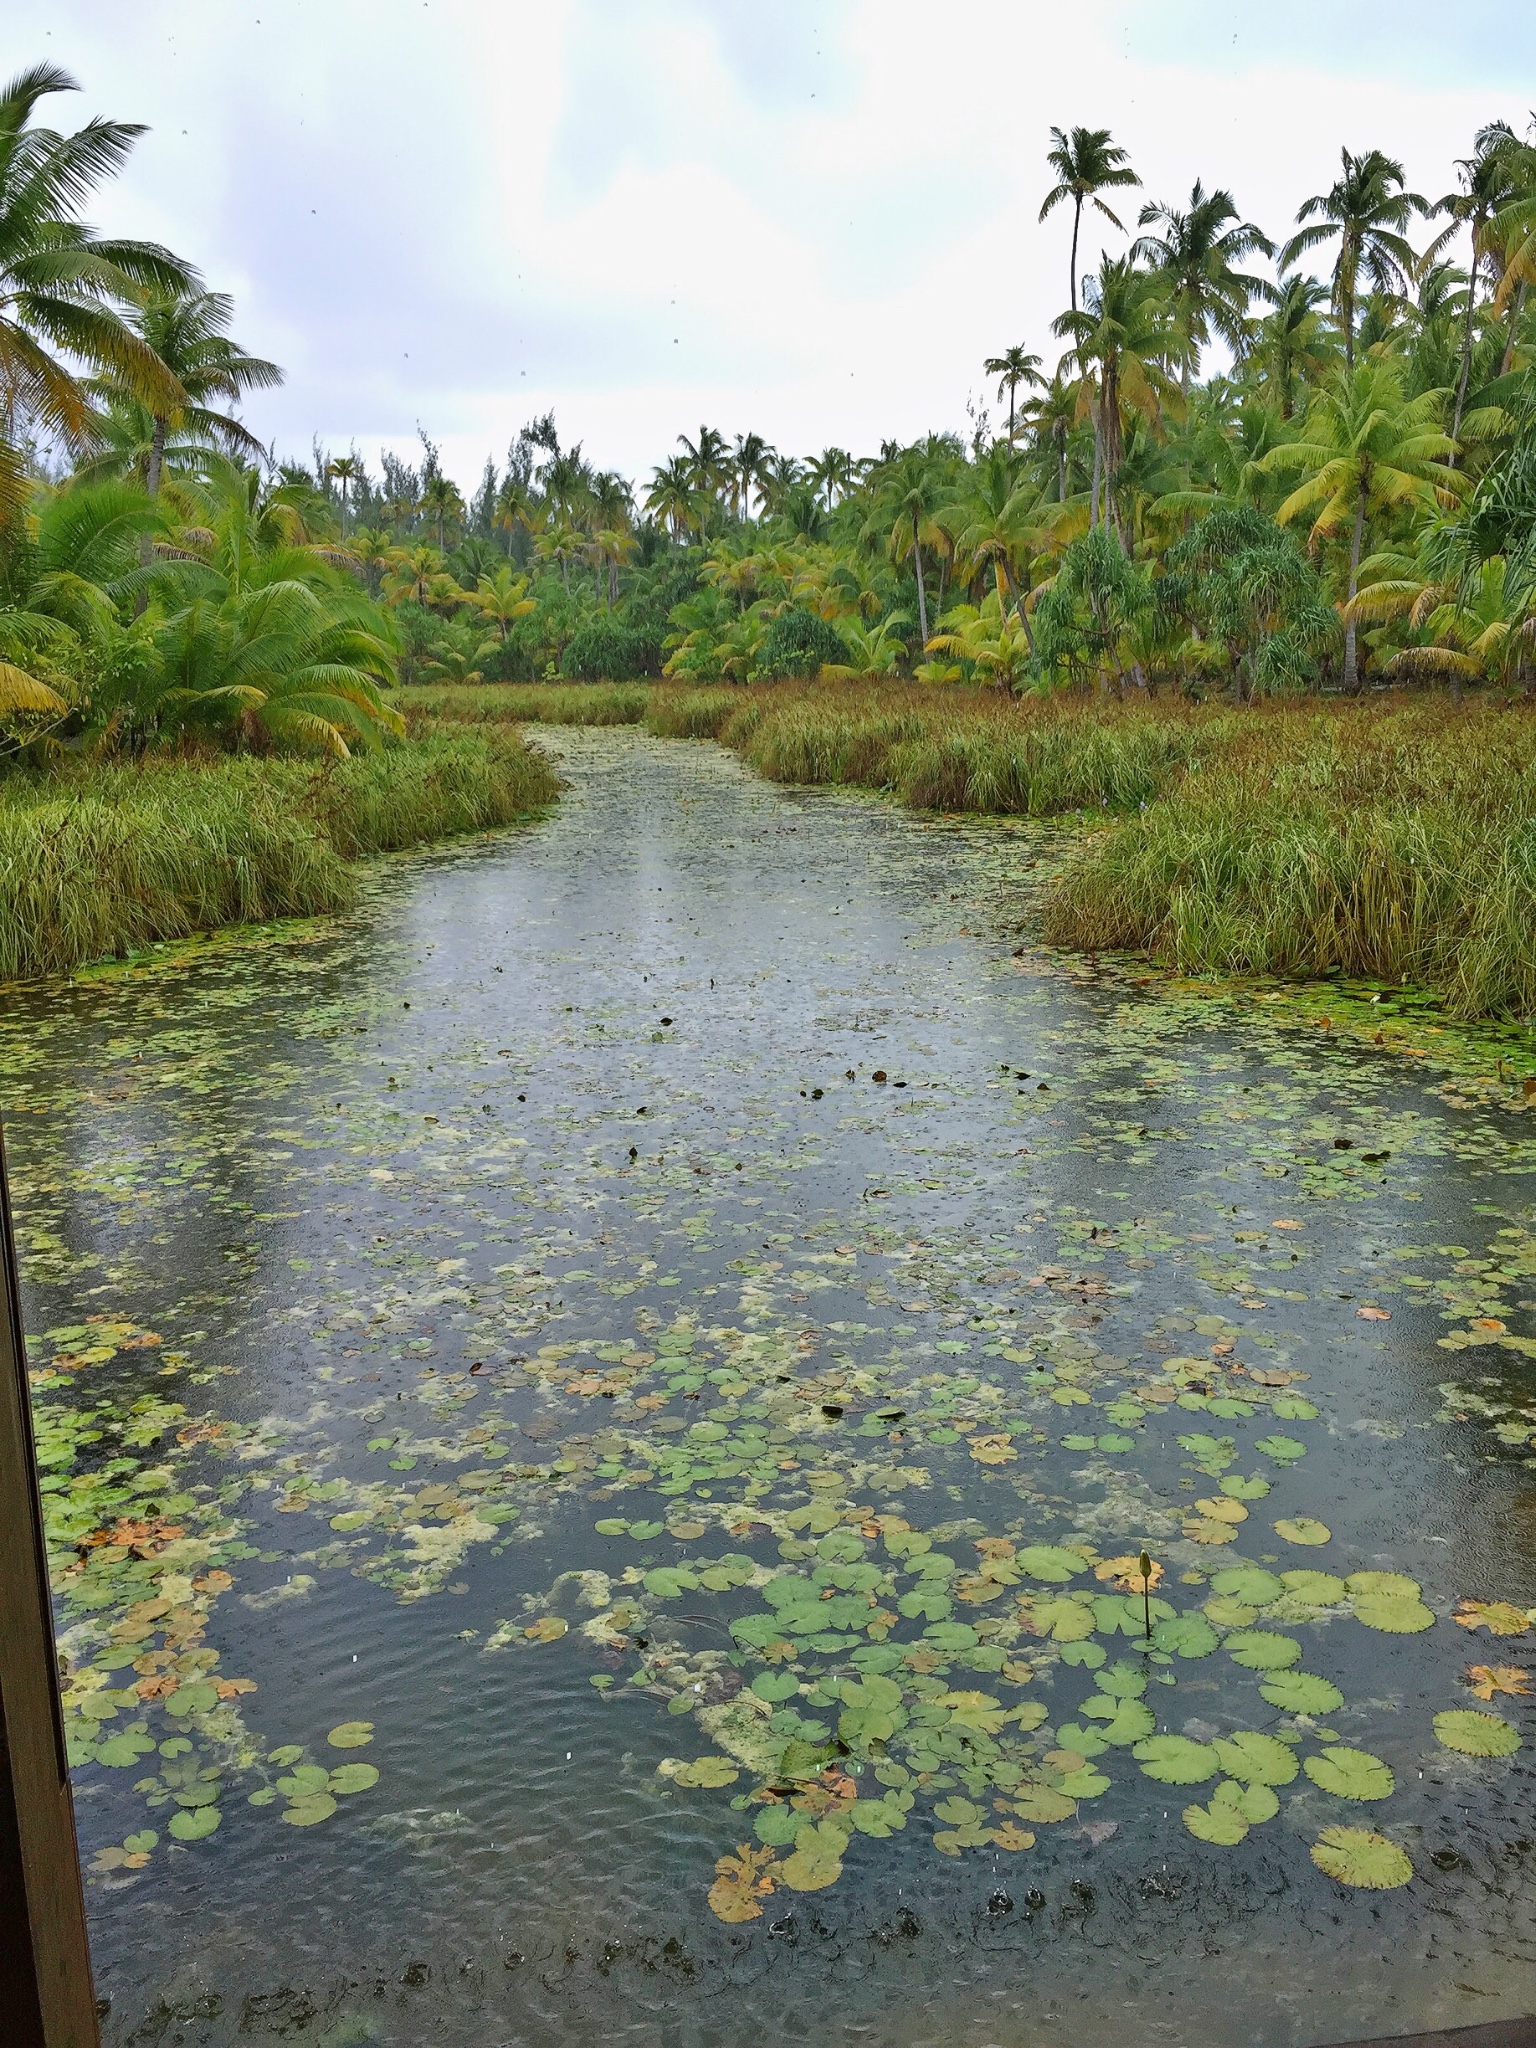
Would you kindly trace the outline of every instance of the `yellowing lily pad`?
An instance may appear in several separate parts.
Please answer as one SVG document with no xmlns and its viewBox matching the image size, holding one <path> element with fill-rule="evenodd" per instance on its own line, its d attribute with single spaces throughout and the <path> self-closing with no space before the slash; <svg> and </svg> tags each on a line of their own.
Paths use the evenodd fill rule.
<svg viewBox="0 0 1536 2048">
<path fill-rule="evenodd" d="M 673 1773 L 674 1781 L 683 1787 L 717 1789 L 735 1783 L 740 1775 L 738 1769 L 728 1759 L 715 1755 L 706 1755 L 682 1766 Z"/>
<path fill-rule="evenodd" d="M 1276 1532 L 1283 1540 L 1295 1544 L 1310 1547 L 1322 1546 L 1331 1540 L 1332 1531 L 1318 1519 L 1308 1517 L 1278 1519 L 1273 1525 Z"/>
<path fill-rule="evenodd" d="M 353 1763 L 339 1767 L 330 1773 L 326 1782 L 326 1790 L 333 1794 L 346 1796 L 367 1790 L 377 1783 L 380 1775 L 376 1767 L 363 1763 Z"/>
<path fill-rule="evenodd" d="M 330 1730 L 326 1740 L 331 1746 L 345 1749 L 365 1746 L 373 1740 L 374 1724 L 370 1721 L 357 1720 L 343 1723 Z"/>
<path fill-rule="evenodd" d="M 1338 1826 L 1325 1829 L 1310 1851 L 1313 1862 L 1320 1870 L 1342 1883 L 1364 1889 L 1393 1889 L 1408 1883 L 1414 1874 L 1410 1859 L 1402 1849 L 1382 1835 L 1363 1829 Z"/>
<path fill-rule="evenodd" d="M 305 1827 L 317 1824 L 330 1817 L 336 1810 L 336 1801 L 329 1793 L 321 1792 L 294 1802 L 285 1807 L 282 1817 L 285 1822 L 297 1826 Z"/>
<path fill-rule="evenodd" d="M 1443 1745 L 1462 1754 L 1482 1758 L 1494 1758 L 1511 1754 L 1521 1746 L 1519 1734 L 1513 1725 L 1501 1716 L 1470 1710 L 1451 1710 L 1435 1715 L 1433 1725 L 1435 1736 Z"/>
<path fill-rule="evenodd" d="M 1322 1790 L 1339 1797 L 1363 1801 L 1373 1801 L 1389 1797 L 1395 1789 L 1395 1778 L 1389 1766 L 1371 1753 L 1335 1744 L 1321 1754 L 1305 1757 L 1303 1766 L 1308 1777 Z"/>
</svg>

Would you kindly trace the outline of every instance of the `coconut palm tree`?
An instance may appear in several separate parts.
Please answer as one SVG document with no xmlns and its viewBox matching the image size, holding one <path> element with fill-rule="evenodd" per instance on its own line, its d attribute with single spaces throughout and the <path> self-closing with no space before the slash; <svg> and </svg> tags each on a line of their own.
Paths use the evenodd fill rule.
<svg viewBox="0 0 1536 2048">
<path fill-rule="evenodd" d="M 326 475 L 340 485 L 341 511 L 341 530 L 343 539 L 347 535 L 348 497 L 350 486 L 363 479 L 365 474 L 362 462 L 353 453 L 342 457 L 332 458 L 326 465 Z"/>
<path fill-rule="evenodd" d="M 512 626 L 518 619 L 531 615 L 537 608 L 537 602 L 528 596 L 528 578 L 515 573 L 509 564 L 502 563 L 491 576 L 481 576 L 472 592 L 466 593 L 466 601 L 481 618 L 491 625 L 502 643 L 506 642 Z"/>
<path fill-rule="evenodd" d="M 669 526 L 675 539 L 680 540 L 699 525 L 698 508 L 691 463 L 685 456 L 673 456 L 653 471 L 651 485 L 644 502 L 646 510 Z"/>
<path fill-rule="evenodd" d="M 750 493 L 766 462 L 775 452 L 760 435 L 750 432 L 737 438 L 731 457 L 731 482 L 733 506 L 740 518 L 745 519 L 750 516 Z"/>
<path fill-rule="evenodd" d="M 949 540 L 935 517 L 948 496 L 944 476 L 930 449 L 915 446 L 901 451 L 895 460 L 882 468 L 871 527 L 883 526 L 889 520 L 888 545 L 892 559 L 899 564 L 911 558 L 916 581 L 920 640 L 926 645 L 929 631 L 922 547 L 942 548 Z"/>
<path fill-rule="evenodd" d="M 1027 352 L 1021 345 L 1015 345 L 1000 356 L 985 359 L 985 374 L 999 378 L 998 395 L 1000 402 L 1006 392 L 1009 411 L 1008 438 L 1010 448 L 1014 443 L 1016 431 L 1016 394 L 1019 386 L 1044 388 L 1044 380 L 1041 374 L 1042 358 L 1037 354 Z"/>
<path fill-rule="evenodd" d="M 702 498 L 713 500 L 729 485 L 732 473 L 730 451 L 722 435 L 715 429 L 701 425 L 696 443 L 682 435 L 678 437 L 688 468 L 693 489 Z"/>
<path fill-rule="evenodd" d="M 1179 340 L 1181 392 L 1187 397 L 1190 376 L 1213 330 L 1237 350 L 1245 335 L 1247 308 L 1252 297 L 1261 287 L 1260 280 L 1233 267 L 1255 252 L 1273 255 L 1273 245 L 1255 224 L 1239 221 L 1232 194 L 1222 189 L 1207 193 L 1198 179 L 1192 190 L 1187 212 L 1161 203 L 1144 205 L 1138 218 L 1141 227 L 1159 226 L 1161 234 L 1141 236 L 1131 250 L 1132 258 L 1149 264 L 1167 289 Z"/>
<path fill-rule="evenodd" d="M 1319 310 L 1329 296 L 1325 287 L 1314 278 L 1292 274 L 1282 276 L 1277 285 L 1261 284 L 1259 290 L 1273 307 L 1249 337 L 1242 367 L 1257 371 L 1261 384 L 1278 397 L 1280 417 L 1288 421 L 1293 415 L 1298 378 L 1303 384 L 1315 384 L 1337 356 L 1337 339 L 1325 324 Z"/>
<path fill-rule="evenodd" d="M 1443 431 L 1443 391 L 1405 397 L 1399 368 L 1388 360 L 1368 358 L 1325 385 L 1315 396 L 1298 439 L 1277 446 L 1264 458 L 1262 467 L 1273 472 L 1301 471 L 1304 479 L 1279 507 L 1276 516 L 1283 525 L 1302 511 L 1313 513 L 1311 537 L 1315 543 L 1349 533 L 1347 587 L 1342 610 L 1345 622 L 1344 688 L 1353 693 L 1359 682 L 1355 611 L 1363 546 L 1373 513 L 1416 511 L 1423 515 L 1454 504 L 1463 487 L 1454 465 L 1457 444 Z"/>
<path fill-rule="evenodd" d="M 153 410 L 153 438 L 144 485 L 151 498 L 158 494 L 166 437 L 173 428 L 188 437 L 251 459 L 262 454 L 262 443 L 232 413 L 213 409 L 211 401 L 236 402 L 247 389 L 275 387 L 283 381 L 283 371 L 275 363 L 249 354 L 230 338 L 228 329 L 233 316 L 233 301 L 223 293 L 182 292 L 157 294 L 128 316 L 132 325 L 174 378 L 185 400 L 166 410 Z M 131 400 L 131 392 L 116 392 L 114 377 L 104 380 L 111 395 Z"/>
<path fill-rule="evenodd" d="M 832 509 L 835 496 L 844 497 L 851 491 L 856 480 L 856 467 L 850 453 L 838 447 L 830 446 L 809 464 L 808 477 L 814 488 L 821 492 L 828 510 Z"/>
<path fill-rule="evenodd" d="M 1400 295 L 1419 261 L 1405 235 L 1414 212 L 1427 210 L 1423 197 L 1405 189 L 1404 167 L 1375 148 L 1357 157 L 1346 149 L 1341 152 L 1342 171 L 1328 191 L 1305 200 L 1297 214 L 1298 224 L 1315 220 L 1292 237 L 1278 256 L 1281 270 L 1288 270 L 1302 253 L 1337 240 L 1332 276 L 1332 301 L 1344 335 L 1346 368 L 1353 369 L 1359 284 L 1362 272 L 1378 292 Z"/>
<path fill-rule="evenodd" d="M 119 169 L 143 129 L 138 125 L 94 119 L 70 136 L 32 125 L 33 112 L 44 97 L 79 90 L 73 78 L 56 66 L 40 63 L 0 87 L 0 520 L 16 517 L 27 486 L 15 444 L 30 423 L 77 451 L 89 445 L 97 432 L 91 401 L 76 369 L 79 364 L 112 376 L 120 388 L 148 407 L 176 408 L 186 397 L 171 371 L 117 309 L 140 302 L 142 294 L 196 291 L 197 272 L 159 245 L 100 237 L 78 220 L 78 211 L 95 185 Z"/>
<path fill-rule="evenodd" d="M 1098 525 L 1102 482 L 1106 519 L 1114 520 L 1113 482 L 1121 462 L 1123 408 L 1139 411 L 1153 426 L 1160 426 L 1165 406 L 1180 403 L 1179 391 L 1162 367 L 1173 340 L 1172 317 L 1158 281 L 1127 258 L 1103 257 L 1098 275 L 1085 280 L 1084 310 L 1060 316 L 1054 324 L 1057 334 L 1074 342 L 1073 354 L 1082 373 L 1078 406 L 1094 418 L 1096 459 L 1089 524 Z"/>
<path fill-rule="evenodd" d="M 1460 359 L 1451 431 L 1453 438 L 1459 438 L 1470 375 L 1479 276 L 1488 266 L 1491 253 L 1487 230 L 1496 215 L 1523 197 L 1536 181 L 1536 152 L 1519 140 L 1507 123 L 1497 120 L 1476 132 L 1472 156 L 1458 160 L 1459 189 L 1443 196 L 1429 211 L 1449 217 L 1450 225 L 1432 242 L 1423 259 L 1426 264 L 1434 260 L 1461 227 L 1468 231 L 1470 250 L 1467 297 L 1463 312 Z"/>
<path fill-rule="evenodd" d="M 1059 128 L 1052 127 L 1053 146 L 1047 153 L 1047 163 L 1058 179 L 1042 203 L 1038 219 L 1043 222 L 1057 205 L 1070 200 L 1073 206 L 1073 228 L 1070 264 L 1070 301 L 1073 314 L 1078 310 L 1078 249 L 1082 209 L 1088 201 L 1117 228 L 1124 229 L 1118 217 L 1099 195 L 1107 189 L 1140 185 L 1141 180 L 1130 167 L 1127 151 L 1114 144 L 1109 129 L 1092 130 L 1079 126 L 1066 133 Z"/>
<path fill-rule="evenodd" d="M 455 484 L 440 473 L 434 473 L 426 479 L 418 507 L 435 525 L 439 552 L 446 546 L 445 533 L 447 523 L 451 520 L 458 524 L 465 516 L 464 502 Z"/>
</svg>

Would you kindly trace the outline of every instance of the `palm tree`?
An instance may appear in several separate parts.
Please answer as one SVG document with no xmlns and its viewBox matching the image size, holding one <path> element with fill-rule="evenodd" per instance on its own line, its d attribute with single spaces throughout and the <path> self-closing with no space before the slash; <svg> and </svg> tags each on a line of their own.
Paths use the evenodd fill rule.
<svg viewBox="0 0 1536 2048">
<path fill-rule="evenodd" d="M 424 486 L 418 508 L 435 522 L 439 552 L 445 547 L 445 528 L 448 520 L 461 521 L 465 515 L 464 501 L 456 486 L 439 472 L 428 477 Z"/>
<path fill-rule="evenodd" d="M 0 519 L 13 518 L 27 490 L 15 442 L 28 421 L 78 451 L 94 439 L 95 425 L 89 396 L 71 363 L 84 364 L 113 377 L 119 388 L 147 406 L 173 409 L 186 398 L 173 373 L 113 306 L 137 304 L 144 293 L 193 291 L 199 285 L 196 272 L 157 244 L 98 237 L 75 217 L 94 185 L 121 166 L 143 128 L 95 119 L 70 136 L 29 124 L 42 98 L 79 89 L 65 71 L 41 63 L 0 87 Z"/>
<path fill-rule="evenodd" d="M 751 487 L 759 476 L 765 463 L 775 453 L 760 435 L 750 432 L 737 438 L 732 458 L 733 467 L 732 480 L 733 498 L 739 497 L 739 517 L 746 519 L 749 513 Z"/>
<path fill-rule="evenodd" d="M 1132 248 L 1132 258 L 1149 263 L 1166 286 L 1179 335 L 1181 392 L 1187 397 L 1190 375 L 1213 329 L 1236 350 L 1245 335 L 1248 303 L 1261 281 L 1232 267 L 1254 252 L 1273 255 L 1273 245 L 1255 224 L 1238 221 L 1236 204 L 1229 192 L 1219 189 L 1208 194 L 1197 179 L 1185 213 L 1165 204 L 1149 204 L 1141 209 L 1139 226 L 1160 225 L 1162 234 L 1141 237 Z"/>
<path fill-rule="evenodd" d="M 1047 163 L 1058 179 L 1041 206 L 1039 219 L 1042 223 L 1057 205 L 1070 199 L 1074 208 L 1071 253 L 1070 297 L 1072 313 L 1078 311 L 1077 272 L 1080 223 L 1084 202 L 1089 200 L 1118 229 L 1124 225 L 1099 195 L 1104 189 L 1139 185 L 1142 181 L 1130 168 L 1127 152 L 1113 143 L 1109 129 L 1093 130 L 1077 126 L 1068 135 L 1059 128 L 1052 127 L 1053 147 L 1047 152 Z"/>
<path fill-rule="evenodd" d="M 1037 354 L 1029 353 L 1021 345 L 1015 345 L 999 356 L 986 359 L 984 366 L 985 374 L 999 378 L 998 395 L 1000 401 L 1006 391 L 1009 410 L 1008 439 L 1010 447 L 1014 444 L 1016 427 L 1016 395 L 1019 384 L 1040 388 L 1045 387 L 1041 372 L 1042 358 Z"/>
<path fill-rule="evenodd" d="M 1362 271 L 1378 292 L 1401 294 L 1418 260 L 1404 234 L 1414 212 L 1427 210 L 1421 195 L 1406 191 L 1404 167 L 1374 148 L 1358 157 L 1341 150 L 1342 172 L 1327 192 L 1307 199 L 1298 211 L 1297 222 L 1317 221 L 1294 235 L 1279 255 L 1280 268 L 1287 271 L 1302 253 L 1338 238 L 1332 277 L 1333 305 L 1344 333 L 1346 368 L 1353 368 L 1358 287 Z"/>
<path fill-rule="evenodd" d="M 1431 391 L 1407 399 L 1396 364 L 1369 357 L 1317 392 L 1299 438 L 1272 449 L 1260 466 L 1271 471 L 1301 470 L 1305 478 L 1279 507 L 1276 516 L 1283 525 L 1302 510 L 1314 513 L 1311 536 L 1315 543 L 1348 531 L 1350 536 L 1345 618 L 1344 688 L 1352 693 L 1358 687 L 1355 603 L 1358 592 L 1362 549 L 1371 515 L 1380 511 L 1433 513 L 1438 505 L 1453 505 L 1462 485 L 1453 463 L 1457 444 L 1442 430 L 1441 413 L 1445 392 Z"/>
<path fill-rule="evenodd" d="M 1329 294 L 1318 280 L 1292 273 L 1281 277 L 1277 285 L 1261 284 L 1259 289 L 1274 309 L 1260 321 L 1243 360 L 1258 369 L 1266 384 L 1278 394 L 1280 415 L 1288 421 L 1293 414 L 1296 380 L 1315 383 L 1337 354 L 1337 340 L 1325 326 L 1318 310 Z"/>
<path fill-rule="evenodd" d="M 341 510 L 341 528 L 343 539 L 347 533 L 348 499 L 349 487 L 363 478 L 365 473 L 362 462 L 353 453 L 346 456 L 331 459 L 326 466 L 326 476 L 340 484 Z"/>
<path fill-rule="evenodd" d="M 922 549 L 925 543 L 938 547 L 948 540 L 935 517 L 946 496 L 942 475 L 929 450 L 919 446 L 903 450 L 881 475 L 875 522 L 891 519 L 888 548 L 897 564 L 911 557 L 916 577 L 920 640 L 926 645 L 929 633 Z"/>
<path fill-rule="evenodd" d="M 855 479 L 855 465 L 850 453 L 838 447 L 830 446 L 809 464 L 808 479 L 814 488 L 822 493 L 828 510 L 832 510 L 834 495 L 846 496 L 853 487 Z"/>
<path fill-rule="evenodd" d="M 179 385 L 185 400 L 166 411 L 155 409 L 152 448 L 145 481 L 148 496 L 158 495 L 166 436 L 171 427 L 238 455 L 260 457 L 263 445 L 236 417 L 210 408 L 211 400 L 237 401 L 246 389 L 275 387 L 283 381 L 283 372 L 275 363 L 248 354 L 227 335 L 234 304 L 226 293 L 185 292 L 156 295 L 130 317 L 131 323 Z"/>
<path fill-rule="evenodd" d="M 673 456 L 653 471 L 651 486 L 644 501 L 646 510 L 662 520 L 671 528 L 674 538 L 680 540 L 699 523 L 697 502 L 691 463 L 685 456 Z"/>
<path fill-rule="evenodd" d="M 528 578 L 515 573 L 509 564 L 502 563 L 490 577 L 480 576 L 474 590 L 466 594 L 466 601 L 496 632 L 500 641 L 505 644 L 513 623 L 537 610 L 537 602 L 528 596 Z"/>
<path fill-rule="evenodd" d="M 701 496 L 713 499 L 731 481 L 730 452 L 724 438 L 718 431 L 707 426 L 701 426 L 696 444 L 682 435 L 678 437 L 689 469 L 692 486 Z"/>
<path fill-rule="evenodd" d="M 1101 481 L 1105 484 L 1105 519 L 1114 520 L 1114 485 L 1121 458 L 1123 408 L 1133 408 L 1155 426 L 1161 424 L 1162 409 L 1170 400 L 1179 405 L 1178 392 L 1162 366 L 1172 338 L 1170 312 L 1157 281 L 1127 258 L 1105 257 L 1096 276 L 1085 280 L 1085 309 L 1060 316 L 1054 324 L 1057 334 L 1074 342 L 1074 354 L 1083 374 L 1079 398 L 1080 410 L 1091 412 L 1095 428 L 1095 460 L 1090 525 L 1098 525 Z"/>
<path fill-rule="evenodd" d="M 1488 230 L 1493 217 L 1528 191 L 1536 165 L 1536 152 L 1520 142 L 1506 122 L 1495 121 L 1476 132 L 1472 157 L 1459 160 L 1460 189 L 1442 197 L 1430 211 L 1448 216 L 1451 223 L 1425 252 L 1425 264 L 1437 256 L 1459 226 L 1468 228 L 1470 245 L 1467 298 L 1463 313 L 1460 362 L 1451 436 L 1458 439 L 1469 383 L 1479 273 L 1489 260 Z"/>
</svg>

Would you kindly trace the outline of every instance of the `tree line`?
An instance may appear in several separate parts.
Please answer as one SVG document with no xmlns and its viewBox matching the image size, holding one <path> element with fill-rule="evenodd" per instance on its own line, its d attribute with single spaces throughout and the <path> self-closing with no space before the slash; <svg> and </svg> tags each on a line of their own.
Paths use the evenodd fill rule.
<svg viewBox="0 0 1536 2048">
<path fill-rule="evenodd" d="M 1403 167 L 1378 150 L 1343 151 L 1333 183 L 1302 202 L 1283 241 L 1244 218 L 1231 192 L 1197 182 L 1183 203 L 1146 198 L 1140 175 L 1107 130 L 1053 129 L 1039 218 L 1071 221 L 1068 295 L 1045 354 L 1020 342 L 985 360 L 1000 418 L 975 408 L 969 431 L 799 458 L 704 424 L 638 486 L 562 442 L 552 414 L 531 422 L 466 496 L 423 434 L 419 459 L 314 448 L 308 462 L 277 462 L 240 418 L 241 401 L 283 374 L 233 339 L 234 307 L 169 249 L 91 232 L 81 211 L 143 131 L 99 118 L 71 132 L 45 126 L 39 108 L 75 82 L 42 64 L 0 89 L 0 717 L 11 753 L 61 745 L 131 748 L 171 740 L 347 752 L 400 724 L 386 693 L 394 682 L 649 676 L 746 682 L 773 676 L 902 677 L 1021 690 L 1176 688 L 1199 697 L 1418 683 L 1526 687 L 1536 623 L 1536 142 L 1499 121 L 1480 129 L 1438 198 L 1408 190 Z M 1085 213 L 1124 240 L 1079 274 Z"/>
</svg>

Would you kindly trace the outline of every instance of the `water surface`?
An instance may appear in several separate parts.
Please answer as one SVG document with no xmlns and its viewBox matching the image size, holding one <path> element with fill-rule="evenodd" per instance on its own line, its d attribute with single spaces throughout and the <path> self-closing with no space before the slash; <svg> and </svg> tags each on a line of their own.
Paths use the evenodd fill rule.
<svg viewBox="0 0 1536 2048">
<path fill-rule="evenodd" d="M 785 2044 L 1308 2043 L 1495 2018 L 1536 2008 L 1529 1750 L 1472 1758 L 1436 1739 L 1435 1716 L 1471 1710 L 1533 1733 L 1520 1691 L 1472 1692 L 1471 1665 L 1524 1682 L 1536 1595 L 1535 1248 L 1525 1116 L 1444 1087 L 1439 1065 L 1017 951 L 1018 886 L 1041 847 L 1028 832 L 920 821 L 864 799 L 765 787 L 722 752 L 618 731 L 560 737 L 571 790 L 545 825 L 392 864 L 354 919 L 11 1001 L 1 1040 L 50 1506 L 97 1977 L 113 2048 L 260 2040 L 545 2048 L 574 2038 L 698 2048 Z M 1339 1826 L 1379 1840 L 1404 1883 L 1375 1890 L 1328 1876 L 1311 1851 Z M 1197 1782 L 1158 1782 L 1137 1743 L 1182 1735 Z M 1145 1546 L 1163 1573 L 1145 1604 L 1119 1584 Z"/>
</svg>

